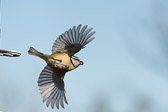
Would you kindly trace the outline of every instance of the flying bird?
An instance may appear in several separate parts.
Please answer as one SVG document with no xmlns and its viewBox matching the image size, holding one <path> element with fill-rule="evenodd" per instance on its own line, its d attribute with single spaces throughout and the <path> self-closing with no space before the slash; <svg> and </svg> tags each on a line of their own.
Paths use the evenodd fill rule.
<svg viewBox="0 0 168 112">
<path fill-rule="evenodd" d="M 43 102 L 47 102 L 46 103 L 47 108 L 50 104 L 51 106 L 52 110 L 56 104 L 57 109 L 59 109 L 59 105 L 61 105 L 63 109 L 64 107 L 64 101 L 67 105 L 68 103 L 65 94 L 64 81 L 64 77 L 66 73 L 67 72 L 76 69 L 79 65 L 83 65 L 84 63 L 79 57 L 73 56 L 82 49 L 86 47 L 84 46 L 94 39 L 93 35 L 96 32 L 91 30 L 94 28 L 88 28 L 88 26 L 86 25 L 82 27 L 81 23 L 80 25 L 76 26 L 78 27 L 75 26 L 66 31 L 57 38 L 54 43 L 52 47 L 52 54 L 50 55 L 42 53 L 31 47 L 30 48 L 28 52 L 31 56 L 32 55 L 39 57 L 44 60 L 47 64 L 42 71 L 38 79 L 38 84 L 41 95 L 43 99 Z"/>
</svg>

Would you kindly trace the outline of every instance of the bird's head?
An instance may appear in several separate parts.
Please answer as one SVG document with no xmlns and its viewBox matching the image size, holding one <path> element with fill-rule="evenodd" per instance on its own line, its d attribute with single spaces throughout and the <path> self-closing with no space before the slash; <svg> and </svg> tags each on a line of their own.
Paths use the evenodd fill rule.
<svg viewBox="0 0 168 112">
<path fill-rule="evenodd" d="M 83 65 L 85 63 L 79 59 L 81 58 L 75 57 L 77 56 L 72 56 L 71 59 L 71 61 L 74 67 L 77 68 L 79 65 Z"/>
</svg>

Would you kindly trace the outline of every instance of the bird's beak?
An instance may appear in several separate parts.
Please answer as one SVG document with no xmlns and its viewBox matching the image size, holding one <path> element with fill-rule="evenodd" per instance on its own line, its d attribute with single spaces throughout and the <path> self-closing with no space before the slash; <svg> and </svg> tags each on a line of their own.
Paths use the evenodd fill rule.
<svg viewBox="0 0 168 112">
<path fill-rule="evenodd" d="M 85 63 L 82 61 L 80 61 L 80 65 L 83 65 Z"/>
</svg>

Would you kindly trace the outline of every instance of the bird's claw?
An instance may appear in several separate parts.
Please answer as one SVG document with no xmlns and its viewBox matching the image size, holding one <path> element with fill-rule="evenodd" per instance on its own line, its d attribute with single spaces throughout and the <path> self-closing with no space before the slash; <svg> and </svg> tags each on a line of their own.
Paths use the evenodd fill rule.
<svg viewBox="0 0 168 112">
<path fill-rule="evenodd" d="M 53 59 L 51 60 L 50 61 L 50 62 L 54 67 L 62 69 L 68 69 L 70 67 L 68 65 L 62 62 L 62 60 L 57 59 Z"/>
<path fill-rule="evenodd" d="M 54 65 L 54 67 L 56 67 L 64 69 L 66 69 L 70 67 L 68 65 L 61 62 L 56 62 Z"/>
</svg>

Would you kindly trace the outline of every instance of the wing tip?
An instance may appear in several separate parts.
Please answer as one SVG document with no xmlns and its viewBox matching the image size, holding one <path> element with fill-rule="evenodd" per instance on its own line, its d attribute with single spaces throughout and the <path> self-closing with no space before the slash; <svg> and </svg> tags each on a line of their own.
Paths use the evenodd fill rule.
<svg viewBox="0 0 168 112">
<path fill-rule="evenodd" d="M 4 56 L 13 57 L 17 57 L 21 56 L 21 52 L 13 50 L 0 50 L 0 56 Z"/>
</svg>

